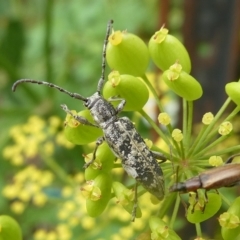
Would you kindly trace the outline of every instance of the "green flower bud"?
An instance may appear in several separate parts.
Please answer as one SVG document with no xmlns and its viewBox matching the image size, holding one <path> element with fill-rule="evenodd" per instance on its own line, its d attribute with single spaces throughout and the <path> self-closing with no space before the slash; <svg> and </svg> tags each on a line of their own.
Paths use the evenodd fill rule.
<svg viewBox="0 0 240 240">
<path fill-rule="evenodd" d="M 83 194 L 87 199 L 86 200 L 86 205 L 87 213 L 92 217 L 96 217 L 100 215 L 105 209 L 111 197 L 111 193 L 112 179 L 110 175 L 111 174 L 103 173 L 99 175 L 93 180 L 88 182 L 87 181 L 87 185 L 81 188 L 81 190 Z"/>
<path fill-rule="evenodd" d="M 197 80 L 187 73 L 183 71 L 182 70 L 182 66 L 178 63 L 176 63 L 170 67 L 169 70 L 164 71 L 162 76 L 161 77 L 163 80 L 168 86 L 171 89 L 178 95 L 183 98 L 184 98 L 189 101 L 192 101 L 197 99 L 201 97 L 202 95 L 202 88 L 200 84 Z"/>
<path fill-rule="evenodd" d="M 22 239 L 22 235 L 20 226 L 19 225 L 16 221 L 16 220 L 9 216 L 5 215 L 1 215 L 0 218 L 0 240 L 20 240 Z"/>
<path fill-rule="evenodd" d="M 94 179 L 100 174 L 103 172 L 110 172 L 113 167 L 115 158 L 114 154 L 112 152 L 108 146 L 106 142 L 105 142 L 101 145 L 100 145 L 98 149 L 96 154 L 96 158 L 94 162 L 85 170 L 85 178 L 87 181 L 90 180 Z M 93 154 L 89 154 L 84 158 L 88 160 L 85 162 L 87 162 L 93 159 L 92 158 Z"/>
<path fill-rule="evenodd" d="M 227 84 L 226 83 L 225 90 L 227 94 L 236 105 L 240 106 L 240 82 L 231 82 Z"/>
<path fill-rule="evenodd" d="M 129 74 L 135 76 L 140 76 L 144 74 L 147 68 L 149 60 L 149 55 L 147 47 L 143 41 L 137 36 L 127 32 L 128 31 L 115 31 L 110 35 L 109 40 L 107 47 L 106 58 L 107 62 L 111 69 L 119 71 L 122 74 Z"/>
<path fill-rule="evenodd" d="M 181 42 L 176 38 L 168 33 L 168 29 L 164 28 L 162 28 L 154 34 L 151 38 L 149 42 L 149 49 L 150 55 L 155 64 L 163 71 L 167 70 L 170 66 L 177 62 L 181 64 L 183 69 L 186 73 L 190 73 L 191 69 L 191 62 L 187 51 Z"/>
<path fill-rule="evenodd" d="M 154 240 L 181 240 L 181 239 L 173 230 L 169 228 L 165 222 L 161 219 L 156 217 L 151 217 L 149 221 L 149 225 L 152 232 L 151 235 L 151 239 Z"/>
<path fill-rule="evenodd" d="M 80 123 L 71 116 L 72 115 L 67 114 L 65 121 L 65 125 L 64 132 L 65 136 L 68 140 L 74 144 L 79 145 L 83 145 L 94 141 L 99 137 L 103 135 L 102 130 L 91 126 L 84 125 Z M 90 114 L 89 110 L 84 110 L 78 113 L 77 114 L 75 110 L 71 111 L 75 114 L 76 114 L 85 118 L 92 123 L 94 123 L 92 116 Z"/>
<path fill-rule="evenodd" d="M 118 71 L 114 71 L 109 74 L 108 79 L 108 80 L 104 86 L 103 93 L 104 98 L 108 99 L 112 97 L 117 97 L 122 98 L 126 100 L 126 104 L 124 107 L 124 111 L 136 111 L 142 109 L 144 105 L 145 105 L 147 101 L 149 96 L 149 92 L 144 82 L 140 79 L 136 77 L 129 75 L 120 75 Z M 121 101 L 112 101 L 112 104 L 116 107 L 120 102 Z"/>
<path fill-rule="evenodd" d="M 219 220 L 219 222 L 221 226 L 229 229 L 233 229 L 239 226 L 240 224 L 239 217 L 234 214 L 228 212 L 224 212 L 226 213 L 221 214 L 218 220 Z"/>
<path fill-rule="evenodd" d="M 117 199 L 118 199 L 118 203 L 121 204 L 124 209 L 131 215 L 134 207 L 134 200 L 135 194 L 133 190 L 129 189 L 125 186 L 119 182 L 113 182 L 112 186 L 113 188 L 114 193 Z M 137 207 L 136 218 L 140 218 L 142 215 L 141 210 L 138 205 Z"/>
<path fill-rule="evenodd" d="M 222 214 L 219 218 L 220 225 L 222 226 L 221 232 L 224 240 L 234 239 L 235 240 L 239 239 L 240 235 L 240 224 L 239 220 L 240 216 L 240 197 L 239 197 L 234 200 L 234 201 L 230 206 L 230 207 L 227 212 L 227 213 Z"/>
</svg>

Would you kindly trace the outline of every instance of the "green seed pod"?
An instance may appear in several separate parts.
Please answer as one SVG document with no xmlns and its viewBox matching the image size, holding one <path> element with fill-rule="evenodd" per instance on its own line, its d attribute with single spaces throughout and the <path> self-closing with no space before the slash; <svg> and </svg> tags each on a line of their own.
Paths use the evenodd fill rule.
<svg viewBox="0 0 240 240">
<path fill-rule="evenodd" d="M 21 240 L 22 238 L 22 234 L 21 229 L 19 225 L 16 221 L 16 220 L 9 216 L 5 215 L 1 215 L 0 218 L 0 240 Z"/>
<path fill-rule="evenodd" d="M 109 38 L 109 42 L 107 46 L 106 58 L 107 62 L 111 69 L 119 71 L 122 74 L 129 74 L 135 76 L 142 76 L 145 72 L 147 68 L 149 60 L 149 56 L 148 49 L 144 42 L 137 36 L 127 32 L 128 31 L 116 31 L 111 34 Z"/>
<path fill-rule="evenodd" d="M 150 55 L 154 63 L 163 71 L 167 70 L 168 68 L 176 62 L 181 63 L 182 67 L 185 72 L 190 73 L 191 69 L 191 62 L 187 51 L 181 42 L 176 38 L 168 33 L 168 29 L 164 28 L 162 28 L 154 34 L 151 38 L 148 45 L 149 49 Z"/>
<path fill-rule="evenodd" d="M 226 83 L 225 90 L 227 94 L 236 105 L 240 106 L 240 82 L 231 82 L 227 84 Z"/>
<path fill-rule="evenodd" d="M 200 84 L 197 80 L 187 73 L 183 71 L 182 72 L 182 67 L 180 64 L 176 63 L 170 67 L 169 70 L 164 71 L 161 77 L 171 90 L 172 90 L 178 95 L 183 98 L 184 98 L 189 101 L 192 101 L 197 99 L 201 97 L 203 92 L 202 93 L 202 88 Z"/>
<path fill-rule="evenodd" d="M 240 219 L 240 197 L 237 197 L 234 202 L 230 205 L 230 207 L 227 212 L 229 215 L 231 219 L 226 220 L 230 223 L 228 223 L 228 227 L 222 227 L 221 231 L 223 239 L 226 240 L 230 240 L 228 239 L 234 240 L 238 240 L 240 236 L 240 227 L 239 223 L 235 225 L 237 226 L 235 227 L 233 226 L 234 222 L 234 220 L 232 216 L 236 216 L 236 218 Z M 219 221 L 221 217 L 222 216 L 220 216 Z"/>
<path fill-rule="evenodd" d="M 105 142 L 101 145 L 100 145 L 98 149 L 96 154 L 96 158 L 94 162 L 85 170 L 85 179 L 88 180 L 86 181 L 95 179 L 97 176 L 103 172 L 110 172 L 113 167 L 115 158 L 114 154 L 112 152 L 108 146 L 106 142 Z M 85 157 L 88 159 L 89 162 L 92 158 L 92 155 L 94 154 L 89 154 Z"/>
<path fill-rule="evenodd" d="M 163 239 L 170 240 L 181 240 L 181 239 L 173 230 L 169 228 L 165 222 L 161 219 L 157 217 L 151 217 L 149 221 L 149 225 L 152 233 L 151 234 L 151 239 L 154 240 L 159 240 Z"/>
<path fill-rule="evenodd" d="M 118 203 L 131 215 L 134 207 L 134 198 L 135 194 L 133 190 L 129 189 L 125 186 L 119 182 L 113 182 L 112 186 L 113 188 L 114 193 L 117 199 L 118 199 Z M 140 218 L 142 215 L 141 209 L 137 206 L 136 218 Z"/>
<path fill-rule="evenodd" d="M 84 125 L 75 120 L 71 115 L 67 114 L 65 121 L 65 125 L 64 132 L 65 136 L 68 140 L 74 144 L 78 145 L 82 145 L 87 144 L 94 141 L 99 137 L 103 135 L 102 131 L 101 129 L 90 126 Z M 80 112 L 79 111 L 78 115 L 83 117 L 90 121 L 92 123 L 94 123 L 92 116 L 90 114 L 89 110 L 84 110 Z M 76 111 L 71 111 L 76 115 Z"/>
<path fill-rule="evenodd" d="M 87 197 L 86 201 L 86 205 L 87 213 L 92 217 L 96 217 L 100 215 L 105 209 L 111 197 L 112 178 L 110 174 L 105 173 L 101 173 L 103 174 L 98 175 L 94 180 L 90 182 L 90 185 L 85 188 L 86 187 L 81 188 L 82 192 L 87 191 L 87 193 L 82 193 Z"/>
<path fill-rule="evenodd" d="M 104 86 L 103 92 L 103 96 L 107 99 L 118 96 L 126 100 L 126 104 L 124 107 L 124 111 L 134 111 L 141 110 L 146 103 L 148 99 L 149 95 L 149 93 L 148 89 L 143 81 L 139 78 L 129 75 L 121 75 L 118 71 L 114 71 L 109 74 L 108 79 L 108 80 Z M 116 107 L 119 103 L 121 101 L 113 101 L 112 104 Z"/>
</svg>

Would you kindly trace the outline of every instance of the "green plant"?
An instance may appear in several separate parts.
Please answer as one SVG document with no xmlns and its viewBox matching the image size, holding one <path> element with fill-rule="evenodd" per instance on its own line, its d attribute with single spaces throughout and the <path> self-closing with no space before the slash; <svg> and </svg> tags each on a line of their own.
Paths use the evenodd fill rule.
<svg viewBox="0 0 240 240">
<path fill-rule="evenodd" d="M 58 164 L 54 157 L 54 151 L 57 147 L 56 142 L 66 148 L 73 149 L 72 145 L 63 140 L 63 132 L 59 130 L 59 118 L 49 118 L 49 124 L 37 117 L 31 117 L 26 124 L 16 127 L 11 130 L 15 145 L 6 147 L 4 151 L 5 158 L 10 159 L 14 165 L 23 166 L 30 164 L 24 160 L 29 159 L 32 165 L 37 158 L 43 160 L 56 176 L 62 180 L 62 185 L 58 189 L 58 196 L 54 195 L 53 175 L 47 171 L 37 169 L 34 165 L 27 167 L 16 175 L 13 182 L 5 187 L 3 192 L 6 198 L 12 201 L 12 210 L 16 213 L 22 213 L 31 202 L 39 207 L 45 207 L 49 204 L 58 203 L 58 209 L 54 209 L 57 216 L 56 226 L 50 230 L 39 230 L 35 232 L 34 239 L 51 239 L 58 238 L 69 239 L 73 236 L 78 236 L 81 230 L 96 230 L 87 237 L 107 237 L 101 231 L 106 224 L 110 225 L 122 221 L 120 234 L 113 232 L 110 239 L 118 239 L 124 237 L 129 240 L 135 234 L 145 233 L 148 221 L 152 239 L 181 239 L 174 230 L 178 222 L 178 211 L 180 204 L 180 196 L 175 193 L 169 193 L 167 189 L 177 181 L 183 181 L 198 174 L 213 165 L 219 165 L 219 157 L 239 152 L 240 148 L 238 144 L 228 147 L 222 147 L 222 143 L 233 136 L 232 131 L 235 127 L 231 122 L 239 111 L 239 101 L 238 96 L 239 82 L 229 83 L 226 87 L 226 91 L 229 97 L 218 112 L 214 115 L 210 113 L 204 114 L 202 123 L 197 131 L 193 131 L 194 101 L 202 96 L 202 87 L 195 78 L 190 75 L 191 63 L 187 52 L 183 45 L 174 37 L 168 34 L 164 27 L 151 38 L 149 44 L 149 52 L 142 40 L 135 36 L 126 32 L 115 31 L 110 38 L 117 40 L 117 44 L 110 42 L 107 53 L 108 64 L 114 67 L 115 71 L 109 74 L 109 80 L 104 87 L 104 96 L 120 95 L 127 100 L 126 111 L 135 111 L 132 115 L 137 128 L 141 123 L 140 119 L 144 118 L 159 136 L 158 140 L 153 142 L 146 140 L 149 148 L 163 153 L 170 160 L 160 165 L 164 172 L 166 188 L 166 194 L 164 200 L 160 202 L 155 199 L 140 186 L 138 188 L 138 206 L 135 223 L 130 223 L 135 194 L 134 182 L 123 174 L 120 160 L 116 161 L 105 144 L 101 146 L 95 163 L 86 170 L 84 176 L 79 167 L 70 177 L 65 171 L 64 165 Z M 204 237 L 201 231 L 200 222 L 205 221 L 215 214 L 221 208 L 221 199 L 229 208 L 228 213 L 219 217 L 224 239 L 237 237 L 239 225 L 239 213 L 238 204 L 220 190 L 220 195 L 208 193 L 208 204 L 204 203 L 204 192 L 200 189 L 198 203 L 193 214 L 188 209 L 187 216 L 188 221 L 196 225 L 196 236 L 200 239 Z M 182 98 L 183 106 L 183 125 L 181 129 L 175 128 L 172 117 L 165 111 L 156 89 L 150 81 L 150 77 L 146 73 L 149 56 L 163 72 L 158 80 L 165 83 L 169 88 Z M 65 122 L 65 136 L 75 144 L 88 144 L 85 151 L 91 153 L 93 147 L 91 143 L 101 132 L 91 132 L 91 127 L 79 125 L 72 117 L 68 115 Z M 153 96 L 160 113 L 158 117 L 158 122 L 150 117 L 146 108 L 141 109 L 148 99 L 147 86 L 150 91 L 150 97 Z M 232 99 L 238 106 L 229 114 L 226 110 Z M 80 139 L 82 130 L 89 134 L 89 138 Z M 115 50 L 123 42 L 125 50 Z M 85 161 L 91 159 L 90 155 L 85 155 Z M 191 208 L 195 201 L 193 197 L 190 201 Z M 206 204 L 205 213 L 201 212 L 204 204 Z M 176 180 L 176 171 L 172 168 L 178 169 L 178 177 Z M 89 215 L 94 217 L 100 214 L 99 218 L 90 218 Z M 103 221 L 106 217 L 106 213 L 108 217 L 108 222 Z M 90 114 L 81 112 L 85 117 Z M 82 194 L 78 191 L 81 184 Z M 90 181 L 85 185 L 84 180 Z M 161 48 L 157 44 L 164 44 Z M 24 189 L 31 189 L 30 193 Z M 157 39 L 160 34 L 161 40 Z"/>
</svg>

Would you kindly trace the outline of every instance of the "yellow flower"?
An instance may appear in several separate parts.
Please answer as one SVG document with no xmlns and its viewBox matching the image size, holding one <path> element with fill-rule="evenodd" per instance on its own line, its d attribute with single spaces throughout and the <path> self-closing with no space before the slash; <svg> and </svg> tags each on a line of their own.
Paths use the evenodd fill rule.
<svg viewBox="0 0 240 240">
<path fill-rule="evenodd" d="M 37 230 L 34 234 L 34 240 L 41 240 L 46 239 L 46 236 L 47 234 L 45 230 L 39 229 L 41 230 Z"/>
<path fill-rule="evenodd" d="M 61 193 L 63 197 L 70 197 L 73 193 L 73 191 L 72 187 L 68 186 L 66 188 L 65 186 L 62 190 L 62 193 Z"/>
<path fill-rule="evenodd" d="M 56 232 L 55 231 L 51 231 L 47 233 L 45 240 L 58 240 L 58 237 Z"/>
<path fill-rule="evenodd" d="M 13 212 L 17 214 L 21 214 L 25 209 L 25 204 L 23 202 L 19 201 L 16 201 L 12 203 L 10 207 Z"/>
<path fill-rule="evenodd" d="M 175 141 L 178 142 L 182 141 L 183 137 L 183 135 L 180 129 L 174 129 L 172 133 L 172 136 Z"/>
<path fill-rule="evenodd" d="M 240 225 L 240 221 L 238 216 L 232 213 L 226 212 L 222 214 L 221 214 L 218 220 L 219 220 L 219 222 L 221 226 L 226 228 L 229 229 L 233 229 L 239 226 Z"/>
<path fill-rule="evenodd" d="M 231 122 L 227 121 L 225 122 L 223 122 L 220 126 L 218 130 L 219 134 L 223 136 L 227 135 L 231 132 L 233 128 Z"/>
<path fill-rule="evenodd" d="M 47 198 L 46 195 L 40 192 L 36 194 L 33 196 L 33 203 L 37 206 L 41 207 L 42 206 L 47 202 Z"/>
<path fill-rule="evenodd" d="M 153 145 L 153 142 L 152 141 L 148 139 L 144 139 L 145 142 L 149 149 L 151 149 Z"/>
<path fill-rule="evenodd" d="M 210 112 L 206 113 L 203 115 L 203 116 L 202 120 L 203 124 L 208 125 L 211 123 L 214 118 L 214 115 Z"/>
<path fill-rule="evenodd" d="M 170 124 L 171 120 L 170 116 L 166 113 L 164 112 L 165 113 L 160 113 L 158 117 L 158 121 L 162 124 L 166 126 L 166 125 Z"/>
<path fill-rule="evenodd" d="M 3 190 L 3 194 L 6 198 L 13 199 L 17 197 L 21 190 L 21 186 L 16 184 L 14 185 L 9 185 L 5 186 Z"/>
<path fill-rule="evenodd" d="M 223 161 L 221 157 L 219 156 L 211 156 L 209 159 L 209 164 L 213 166 L 219 166 L 223 164 Z"/>
<path fill-rule="evenodd" d="M 38 180 L 38 184 L 41 186 L 48 186 L 52 183 L 54 176 L 51 172 L 46 170 L 47 171 L 45 171 L 41 174 L 41 178 Z"/>
<path fill-rule="evenodd" d="M 56 227 L 56 233 L 57 231 L 59 238 L 57 239 L 70 240 L 72 239 L 72 234 L 71 230 L 68 225 L 65 224 L 61 224 Z"/>
</svg>

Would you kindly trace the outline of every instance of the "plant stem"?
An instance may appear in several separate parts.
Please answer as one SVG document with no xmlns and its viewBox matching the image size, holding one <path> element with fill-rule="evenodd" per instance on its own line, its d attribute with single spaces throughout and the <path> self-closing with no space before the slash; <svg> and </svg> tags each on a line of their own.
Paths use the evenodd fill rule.
<svg viewBox="0 0 240 240">
<path fill-rule="evenodd" d="M 213 154 L 216 155 L 223 155 L 231 152 L 240 151 L 240 145 L 237 145 L 237 146 L 226 148 L 222 150 L 218 151 L 215 152 L 211 154 L 211 153 L 207 155 L 204 155 L 204 157 L 208 158 L 212 156 Z"/>
<path fill-rule="evenodd" d="M 48 167 L 52 169 L 52 170 L 61 180 L 67 184 L 71 185 L 71 186 L 75 187 L 74 181 L 69 178 L 69 177 L 60 165 L 58 165 L 58 164 L 53 158 L 46 156 L 46 153 L 45 155 L 43 150 L 42 154 L 44 162 L 46 163 Z"/>
<path fill-rule="evenodd" d="M 202 237 L 202 233 L 200 223 L 195 223 L 196 230 L 197 234 L 198 237 Z"/>
<path fill-rule="evenodd" d="M 196 145 L 196 146 L 193 150 L 193 154 L 194 154 L 200 150 L 203 146 L 203 140 L 207 138 L 207 137 L 211 131 L 213 127 L 222 115 L 223 113 L 224 112 L 231 101 L 231 100 L 229 97 L 222 106 L 216 115 L 213 120 L 207 127 Z"/>
<path fill-rule="evenodd" d="M 198 158 L 200 156 L 204 155 L 204 153 L 208 151 L 215 146 L 226 139 L 227 138 L 228 138 L 227 134 L 226 136 L 222 136 L 216 140 L 216 141 L 209 145 L 193 157 Z"/>
<path fill-rule="evenodd" d="M 143 75 L 142 77 L 144 81 L 145 82 L 152 93 L 158 106 L 158 107 L 161 112 L 164 112 L 164 110 L 159 99 L 159 97 L 157 93 L 152 85 L 149 81 L 149 80 L 146 75 Z"/>
<path fill-rule="evenodd" d="M 186 142 L 185 140 L 186 148 L 184 149 L 189 149 L 190 144 L 191 140 L 192 127 L 193 115 L 193 101 L 188 101 L 187 104 L 188 109 L 187 114 L 187 127 L 186 131 L 187 129 L 186 136 Z"/>
<path fill-rule="evenodd" d="M 170 141 L 169 140 L 160 128 L 156 124 L 147 114 L 144 110 L 140 110 L 139 112 L 149 123 L 163 140 L 169 145 L 171 145 Z"/>
<path fill-rule="evenodd" d="M 174 208 L 170 222 L 170 228 L 174 229 L 173 228 L 173 226 L 177 216 L 178 211 L 180 204 L 180 197 L 178 193 L 177 196 L 175 203 Z"/>
</svg>

